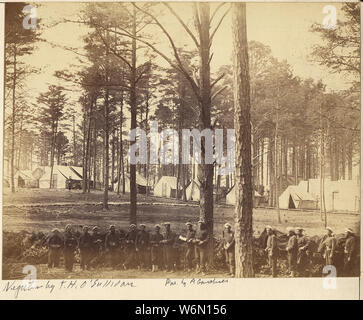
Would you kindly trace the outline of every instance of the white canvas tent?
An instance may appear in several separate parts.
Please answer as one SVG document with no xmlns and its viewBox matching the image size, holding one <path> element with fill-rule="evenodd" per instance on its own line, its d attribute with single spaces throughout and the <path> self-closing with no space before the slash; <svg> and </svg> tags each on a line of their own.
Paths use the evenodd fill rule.
<svg viewBox="0 0 363 320">
<path fill-rule="evenodd" d="M 80 181 L 83 179 L 76 173 L 82 172 L 82 167 L 77 167 L 63 166 L 55 165 L 53 169 L 53 178 L 52 176 L 53 182 L 53 188 L 57 189 L 66 188 L 66 182 L 69 178 L 76 181 Z M 51 167 L 47 166 L 38 168 L 33 173 L 39 175 L 39 172 L 44 172 L 39 179 L 39 188 L 50 188 L 50 181 Z"/>
<path fill-rule="evenodd" d="M 171 197 L 175 198 L 176 196 L 177 182 L 177 177 L 171 176 L 164 176 L 160 178 L 160 180 L 155 184 L 154 189 L 154 195 L 157 196 L 171 198 Z"/>
<path fill-rule="evenodd" d="M 186 189 L 186 198 L 187 200 L 198 201 L 200 200 L 200 185 L 198 181 L 194 180 L 192 180 Z"/>
<path fill-rule="evenodd" d="M 236 201 L 235 185 L 233 187 L 227 195 L 226 198 L 226 204 L 233 205 L 235 205 Z M 257 207 L 259 204 L 262 197 L 257 191 L 254 191 L 253 204 L 254 207 Z"/>
<path fill-rule="evenodd" d="M 37 186 L 37 182 L 35 178 L 34 178 L 31 170 L 18 170 L 14 175 L 14 182 L 15 188 L 22 187 L 35 187 Z"/>
<path fill-rule="evenodd" d="M 360 208 L 360 188 L 359 181 L 351 180 L 344 180 L 332 181 L 329 179 L 325 179 L 324 186 L 325 207 L 328 212 L 335 211 L 342 211 L 359 212 Z M 302 181 L 299 183 L 299 187 L 304 190 L 309 192 L 317 201 L 317 208 L 320 208 L 320 179 L 310 179 L 307 181 Z"/>
<path fill-rule="evenodd" d="M 146 178 L 141 175 L 138 173 L 136 173 L 136 178 L 137 192 L 141 194 L 146 194 L 146 190 L 149 186 L 150 189 L 150 185 L 148 185 Z M 128 175 L 125 175 L 125 192 L 130 192 L 130 180 Z M 122 191 L 122 178 L 121 176 L 120 187 L 120 191 Z M 117 182 L 117 179 L 116 180 Z"/>
<path fill-rule="evenodd" d="M 305 191 L 301 187 L 297 186 L 288 186 L 283 193 L 279 196 L 279 207 L 282 209 L 316 209 L 316 199 L 309 193 Z"/>
</svg>

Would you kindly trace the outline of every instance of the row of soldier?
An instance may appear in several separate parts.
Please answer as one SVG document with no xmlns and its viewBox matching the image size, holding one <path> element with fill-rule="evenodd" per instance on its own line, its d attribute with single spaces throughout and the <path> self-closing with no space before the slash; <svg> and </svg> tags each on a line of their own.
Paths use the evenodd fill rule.
<svg viewBox="0 0 363 320">
<path fill-rule="evenodd" d="M 151 267 L 151 271 L 155 272 L 162 269 L 168 272 L 172 272 L 176 270 L 177 263 L 180 258 L 176 243 L 179 240 L 185 242 L 186 248 L 184 260 L 185 264 L 185 270 L 189 272 L 195 269 L 197 273 L 206 274 L 208 243 L 210 238 L 207 230 L 206 225 L 203 221 L 199 221 L 196 230 L 191 222 L 186 222 L 186 236 L 178 236 L 172 231 L 170 222 L 163 223 L 164 232 L 161 232 L 161 225 L 155 225 L 153 232 L 149 233 L 146 229 L 146 225 L 141 223 L 138 229 L 135 224 L 131 224 L 127 233 L 122 236 L 117 232 L 115 226 L 111 225 L 108 233 L 104 237 L 100 232 L 99 227 L 95 226 L 90 233 L 89 227 L 84 226 L 82 232 L 78 237 L 72 230 L 72 225 L 66 225 L 64 236 L 62 236 L 60 230 L 54 228 L 48 239 L 48 267 L 50 268 L 59 266 L 61 254 L 63 252 L 65 267 L 67 271 L 72 271 L 75 260 L 75 254 L 77 249 L 79 249 L 80 257 L 80 265 L 82 269 L 89 269 L 92 259 L 96 258 L 104 251 L 106 252 L 111 265 L 115 268 L 119 263 L 121 254 L 120 250 L 122 241 L 124 257 L 122 265 L 123 269 L 127 269 L 137 267 L 140 269 L 147 269 Z M 234 235 L 231 229 L 231 225 L 227 223 L 223 234 L 225 241 L 224 247 L 229 268 L 229 274 L 234 275 Z"/>
<path fill-rule="evenodd" d="M 306 276 L 309 269 L 309 256 L 308 252 L 309 248 L 309 239 L 304 234 L 304 229 L 300 227 L 292 228 L 287 228 L 288 239 L 286 247 L 288 266 L 290 276 L 294 277 L 298 275 L 302 276 Z M 331 227 L 327 227 L 325 235 L 320 242 L 318 252 L 322 254 L 326 266 L 332 266 L 336 263 L 337 245 L 337 240 Z M 266 231 L 268 236 L 265 250 L 267 253 L 269 266 L 273 277 L 277 277 L 277 262 L 279 254 L 278 240 L 272 226 L 266 226 Z M 345 232 L 344 255 L 344 273 L 347 275 L 351 274 L 353 268 L 355 249 L 356 251 L 356 239 L 352 229 L 346 227 Z"/>
</svg>

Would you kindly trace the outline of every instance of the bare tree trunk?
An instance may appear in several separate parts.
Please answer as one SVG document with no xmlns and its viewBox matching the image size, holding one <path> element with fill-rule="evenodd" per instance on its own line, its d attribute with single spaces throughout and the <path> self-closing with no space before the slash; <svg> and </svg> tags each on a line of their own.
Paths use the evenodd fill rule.
<svg viewBox="0 0 363 320">
<path fill-rule="evenodd" d="M 278 136 L 279 116 L 278 107 L 276 107 L 276 126 L 275 130 L 274 147 L 275 154 L 274 161 L 274 173 L 275 193 L 275 203 L 277 211 L 278 223 L 281 223 L 280 209 L 279 204 L 279 195 L 280 189 L 279 191 L 279 186 L 281 179 L 281 172 L 280 170 L 280 175 L 278 177 L 278 164 Z"/>
<path fill-rule="evenodd" d="M 268 144 L 268 161 L 269 181 L 269 188 L 270 192 L 269 197 L 269 207 L 273 207 L 274 206 L 274 202 L 275 196 L 274 198 L 275 190 L 274 184 L 275 186 L 274 175 L 273 156 L 272 139 L 273 138 L 269 137 Z"/>
<path fill-rule="evenodd" d="M 200 39 L 200 49 L 199 47 L 200 65 L 199 73 L 200 81 L 200 95 L 201 97 L 200 106 L 199 127 L 200 131 L 211 128 L 211 92 L 210 69 L 210 47 L 211 43 L 210 34 L 210 7 L 209 3 L 204 2 L 199 4 L 199 16 L 195 17 L 195 21 L 199 21 L 200 23 L 198 27 Z M 198 164 L 198 178 L 200 182 L 200 219 L 206 223 L 207 230 L 211 240 L 209 243 L 209 257 L 210 263 L 212 263 L 213 255 L 213 204 L 213 164 L 205 164 L 205 143 L 204 139 L 201 143 L 201 164 Z"/>
<path fill-rule="evenodd" d="M 134 6 L 133 11 L 132 33 L 133 35 L 132 43 L 131 62 L 130 93 L 131 118 L 131 130 L 137 128 L 137 111 L 136 88 L 136 10 Z M 136 174 L 136 164 L 130 164 L 130 223 L 137 224 L 137 197 Z"/>
<path fill-rule="evenodd" d="M 112 134 L 111 151 L 111 190 L 114 191 L 114 181 L 115 163 L 115 138 L 114 134 Z"/>
<path fill-rule="evenodd" d="M 93 175 L 93 188 L 96 189 L 97 171 L 97 131 L 96 124 L 95 122 L 94 131 L 94 152 Z"/>
<path fill-rule="evenodd" d="M 88 172 L 88 167 L 90 162 L 89 160 L 90 148 L 91 128 L 91 124 L 93 113 L 94 97 L 93 94 L 90 98 L 90 108 L 88 114 L 87 120 L 88 124 L 87 129 L 85 147 L 85 153 L 84 158 L 85 156 L 83 174 L 84 172 L 83 181 L 83 193 L 87 193 L 86 192 L 88 188 L 88 179 L 89 181 Z"/>
<path fill-rule="evenodd" d="M 13 68 L 13 72 L 12 93 L 12 113 L 11 130 L 12 134 L 11 147 L 11 178 L 10 176 L 11 184 L 11 192 L 15 194 L 15 183 L 14 178 L 15 172 L 14 168 L 15 148 L 15 128 L 16 100 L 16 91 L 17 63 L 17 51 L 16 44 L 14 44 L 13 64 L 14 64 Z"/>
<path fill-rule="evenodd" d="M 73 113 L 73 120 L 72 118 L 73 122 L 73 164 L 75 167 L 78 163 L 77 164 L 76 149 L 76 137 L 75 120 L 75 116 Z"/>
<path fill-rule="evenodd" d="M 109 177 L 109 91 L 108 86 L 105 91 L 104 112 L 105 121 L 104 130 L 104 140 L 105 160 L 105 164 L 104 169 L 105 167 L 104 182 L 104 187 L 103 208 L 107 210 L 108 210 L 108 199 Z M 108 76 L 107 79 L 108 81 Z"/>
<path fill-rule="evenodd" d="M 235 222 L 235 237 L 236 243 L 235 247 L 236 255 L 236 277 L 254 277 L 253 260 L 253 228 L 252 224 L 253 206 L 253 192 L 252 181 L 251 158 L 251 133 L 250 110 L 250 87 L 246 22 L 246 3 L 232 3 L 232 10 L 233 50 L 233 67 L 234 89 L 234 123 L 236 138 L 236 151 L 235 155 L 236 163 L 236 181 L 235 185 L 236 191 Z"/>
<path fill-rule="evenodd" d="M 51 155 L 50 164 L 51 168 L 50 177 L 50 189 L 54 187 L 53 182 L 53 177 L 54 163 L 55 145 L 55 141 L 57 133 L 58 121 L 56 120 L 54 124 L 53 122 L 52 129 L 52 136 L 51 151 Z"/>
</svg>

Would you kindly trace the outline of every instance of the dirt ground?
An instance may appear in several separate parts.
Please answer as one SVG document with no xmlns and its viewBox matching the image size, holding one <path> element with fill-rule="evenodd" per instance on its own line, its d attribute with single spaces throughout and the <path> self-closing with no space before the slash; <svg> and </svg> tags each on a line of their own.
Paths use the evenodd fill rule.
<svg viewBox="0 0 363 320">
<path fill-rule="evenodd" d="M 117 269 L 115 270 L 109 267 L 105 267 L 88 270 L 81 270 L 80 266 L 76 264 L 72 272 L 65 271 L 63 267 L 58 268 L 48 269 L 46 264 L 36 265 L 37 271 L 37 279 L 90 279 L 88 278 L 96 279 L 132 279 L 143 278 L 147 279 L 180 278 L 178 279 L 187 278 L 214 278 L 229 277 L 226 273 L 218 272 L 209 272 L 204 276 L 195 272 L 186 274 L 186 272 L 180 270 L 172 273 L 167 273 L 164 271 L 151 272 L 151 271 L 133 269 L 127 270 L 121 270 Z M 23 279 L 25 275 L 22 272 L 25 263 L 13 263 L 4 265 L 5 269 L 3 273 L 8 280 Z"/>
<path fill-rule="evenodd" d="M 104 194 L 100 191 L 96 191 L 89 194 L 84 194 L 80 191 L 37 189 L 24 189 L 12 195 L 9 190 L 5 190 L 3 197 L 3 230 L 10 231 L 40 231 L 47 232 L 54 227 L 63 228 L 69 223 L 76 225 L 98 225 L 102 228 L 107 228 L 111 224 L 115 224 L 118 228 L 126 229 L 128 225 L 129 210 L 128 199 L 128 194 L 121 195 L 111 192 L 109 197 L 110 207 L 108 211 L 103 210 L 101 202 Z M 185 227 L 185 221 L 197 222 L 199 218 L 199 211 L 198 204 L 194 202 L 183 203 L 174 199 L 168 199 L 150 196 L 148 197 L 139 195 L 138 200 L 138 223 L 145 223 L 150 229 L 155 224 L 170 221 L 174 230 L 180 233 Z M 265 225 L 271 225 L 284 232 L 287 226 L 300 226 L 305 228 L 307 235 L 320 235 L 324 233 L 324 225 L 318 211 L 281 210 L 282 224 L 277 224 L 277 214 L 275 209 L 265 208 L 255 208 L 253 214 L 254 231 L 256 235 L 263 231 Z M 329 226 L 337 233 L 342 233 L 347 226 L 359 231 L 360 215 L 351 213 L 328 213 L 327 217 Z M 216 205 L 214 210 L 215 228 L 215 236 L 221 234 L 225 222 L 233 223 L 234 207 L 225 205 Z"/>
</svg>

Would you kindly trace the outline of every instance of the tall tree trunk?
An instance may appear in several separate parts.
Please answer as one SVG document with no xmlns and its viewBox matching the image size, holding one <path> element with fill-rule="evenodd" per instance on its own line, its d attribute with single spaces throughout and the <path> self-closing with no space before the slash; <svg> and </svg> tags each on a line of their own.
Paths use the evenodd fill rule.
<svg viewBox="0 0 363 320">
<path fill-rule="evenodd" d="M 120 118 L 119 137 L 119 158 L 118 165 L 119 163 L 118 174 L 118 181 L 117 194 L 120 194 L 120 190 L 121 174 L 124 169 L 123 168 L 123 136 L 122 138 L 123 130 L 123 95 L 122 97 L 120 107 Z"/>
<path fill-rule="evenodd" d="M 273 152 L 272 139 L 270 136 L 268 139 L 268 161 L 269 181 L 269 207 L 273 207 L 274 206 L 275 198 L 274 193 L 275 195 L 275 184 L 274 177 L 275 179 L 273 160 Z"/>
<path fill-rule="evenodd" d="M 115 137 L 113 132 L 112 136 L 111 149 L 111 190 L 114 191 L 114 181 L 115 163 Z"/>
<path fill-rule="evenodd" d="M 95 122 L 94 131 L 94 149 L 93 154 L 94 152 L 93 167 L 93 188 L 96 189 L 97 173 L 97 131 L 96 124 Z"/>
<path fill-rule="evenodd" d="M 133 37 L 132 41 L 131 64 L 130 87 L 130 96 L 131 118 L 131 130 L 136 129 L 137 125 L 137 111 L 136 88 L 136 9 L 134 6 L 133 10 L 133 14 L 132 31 Z M 130 223 L 137 224 L 137 197 L 136 174 L 136 164 L 130 164 Z"/>
<path fill-rule="evenodd" d="M 346 153 L 346 149 L 344 141 L 341 145 L 341 176 L 342 180 L 345 180 L 346 162 L 346 158 L 347 156 Z M 343 137 L 345 137 L 344 135 Z"/>
<path fill-rule="evenodd" d="M 77 161 L 76 152 L 76 137 L 75 120 L 75 116 L 73 113 L 73 120 L 72 118 L 73 122 L 73 165 L 76 166 L 78 165 Z"/>
<path fill-rule="evenodd" d="M 16 89 L 17 67 L 17 51 L 16 44 L 14 44 L 13 63 L 13 72 L 12 93 L 12 113 L 11 130 L 12 134 L 11 139 L 11 178 L 10 176 L 11 182 L 11 192 L 15 194 L 15 183 L 14 178 L 15 172 L 14 168 L 15 150 L 15 125 L 16 105 Z"/>
<path fill-rule="evenodd" d="M 105 123 L 104 128 L 104 144 L 105 160 L 104 171 L 105 169 L 104 178 L 104 187 L 103 208 L 107 210 L 108 210 L 108 199 L 109 177 L 109 88 L 107 87 L 105 91 L 104 112 Z M 107 79 L 108 81 L 108 76 Z"/>
<path fill-rule="evenodd" d="M 211 90 L 210 67 L 210 47 L 211 43 L 210 34 L 210 4 L 205 2 L 197 4 L 199 5 L 199 17 L 194 20 L 196 21 L 200 21 L 199 29 L 200 45 L 199 51 L 200 63 L 199 73 L 200 83 L 200 94 L 201 100 L 199 104 L 200 105 L 199 126 L 200 131 L 207 129 L 211 129 Z M 212 263 L 213 255 L 213 204 L 213 176 L 214 172 L 213 168 L 213 164 L 205 164 L 205 140 L 201 140 L 201 162 L 198 166 L 198 178 L 200 182 L 200 219 L 206 223 L 207 230 L 210 236 L 209 247 L 209 259 Z"/>
<path fill-rule="evenodd" d="M 83 193 L 87 193 L 86 192 L 88 188 L 88 179 L 89 181 L 88 172 L 88 167 L 90 162 L 89 159 L 90 151 L 89 153 L 90 148 L 91 128 L 91 124 L 93 113 L 94 99 L 94 95 L 90 96 L 90 108 L 88 113 L 87 122 L 88 123 L 86 137 L 85 149 L 85 153 L 84 157 L 85 157 L 84 163 L 83 174 L 84 174 L 83 179 Z"/>
<path fill-rule="evenodd" d="M 235 168 L 236 176 L 236 181 L 235 185 L 236 189 L 235 224 L 236 277 L 254 277 L 253 260 L 253 228 L 252 224 L 253 206 L 253 192 L 251 162 L 251 133 L 250 110 L 250 86 L 248 56 L 246 20 L 246 3 L 232 3 L 233 57 L 234 102 L 234 123 L 236 138 Z"/>
<path fill-rule="evenodd" d="M 261 151 L 260 162 L 261 160 L 260 169 L 261 174 L 260 181 L 260 185 L 264 186 L 264 155 L 265 150 L 264 147 L 265 147 L 264 144 L 265 141 L 264 136 L 261 140 Z"/>
<path fill-rule="evenodd" d="M 279 119 L 279 115 L 278 106 L 276 109 L 276 124 L 274 142 L 274 177 L 275 189 L 274 194 L 275 192 L 275 204 L 277 213 L 278 223 L 281 223 L 280 209 L 279 202 L 280 188 L 279 188 L 281 180 L 281 171 L 280 171 L 278 176 L 278 137 Z"/>
<path fill-rule="evenodd" d="M 54 124 L 53 122 L 52 129 L 52 134 L 51 151 L 51 155 L 50 164 L 51 168 L 50 175 L 50 189 L 54 187 L 53 183 L 53 179 L 54 161 L 55 147 L 55 143 L 58 127 L 58 121 L 56 120 Z"/>
<path fill-rule="evenodd" d="M 352 178 L 353 159 L 353 144 L 351 140 L 348 146 L 347 158 L 348 172 L 348 180 L 352 180 L 353 176 Z M 353 137 L 350 138 L 353 139 Z"/>
</svg>

